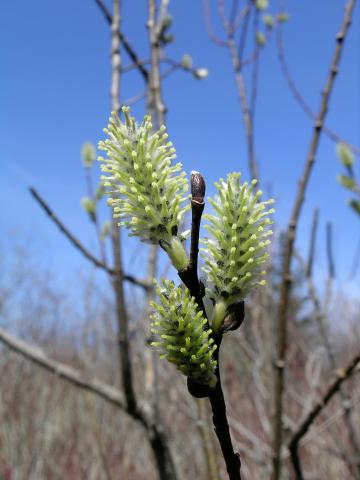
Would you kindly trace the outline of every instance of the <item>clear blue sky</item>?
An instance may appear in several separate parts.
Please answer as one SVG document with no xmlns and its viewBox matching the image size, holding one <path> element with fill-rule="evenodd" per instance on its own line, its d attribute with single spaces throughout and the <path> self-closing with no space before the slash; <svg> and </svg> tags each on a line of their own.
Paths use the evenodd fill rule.
<svg viewBox="0 0 360 480">
<path fill-rule="evenodd" d="M 109 114 L 110 48 L 109 29 L 93 0 L 51 2 L 44 0 L 34 2 L 2 0 L 0 22 L 1 80 L 0 140 L 1 144 L 0 178 L 2 249 L 9 251 L 12 242 L 30 238 L 35 241 L 39 262 L 66 278 L 69 272 L 85 268 L 85 263 L 43 214 L 26 191 L 29 184 L 35 186 L 65 222 L 87 246 L 96 248 L 96 240 L 78 201 L 86 189 L 79 154 L 83 141 L 98 143 Z M 196 81 L 189 75 L 178 72 L 164 83 L 164 97 L 168 110 L 168 130 L 186 170 L 199 170 L 206 174 L 209 194 L 213 192 L 212 183 L 229 171 L 242 171 L 247 176 L 247 162 L 240 108 L 228 54 L 207 38 L 200 0 L 173 0 L 169 5 L 174 18 L 175 43 L 168 49 L 168 55 L 179 60 L 184 52 L 191 54 L 196 65 L 208 68 L 211 74 L 206 81 Z M 263 185 L 269 186 L 277 200 L 276 218 L 281 227 L 286 224 L 308 147 L 312 126 L 293 99 L 281 75 L 273 39 L 265 50 L 261 59 L 256 131 L 257 152 Z M 345 0 L 289 1 L 286 5 L 292 20 L 283 28 L 290 67 L 304 95 L 313 108 L 317 110 L 334 46 L 334 35 L 340 27 Z M 341 282 L 345 282 L 360 234 L 360 222 L 346 205 L 348 195 L 334 180 L 341 169 L 334 153 L 335 145 L 323 135 L 301 219 L 298 244 L 304 251 L 307 247 L 311 214 L 315 206 L 320 207 L 320 230 L 324 230 L 327 219 L 333 221 L 335 259 L 341 275 Z M 327 123 L 349 142 L 360 145 L 360 11 L 357 5 L 332 97 Z M 123 0 L 123 29 L 141 56 L 147 57 L 146 1 Z M 135 71 L 122 80 L 121 102 L 144 89 L 141 78 Z M 325 267 L 324 239 L 321 233 L 317 248 L 317 267 L 319 276 Z M 139 257 L 135 257 L 132 243 L 126 261 L 140 267 Z M 144 105 L 140 104 L 132 109 L 139 118 L 143 113 Z M 277 2 L 272 1 L 269 11 L 276 11 Z M 359 288 L 359 279 L 351 288 Z"/>
</svg>

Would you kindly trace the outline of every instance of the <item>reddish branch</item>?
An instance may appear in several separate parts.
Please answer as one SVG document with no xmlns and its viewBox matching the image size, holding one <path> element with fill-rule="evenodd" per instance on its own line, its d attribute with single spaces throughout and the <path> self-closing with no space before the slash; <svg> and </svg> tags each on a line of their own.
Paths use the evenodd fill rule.
<svg viewBox="0 0 360 480">
<path fill-rule="evenodd" d="M 279 480 L 281 471 L 281 452 L 283 428 L 282 426 L 283 406 L 284 376 L 286 357 L 287 335 L 287 323 L 289 299 L 292 280 L 291 273 L 291 265 L 297 226 L 304 201 L 306 190 L 314 163 L 324 122 L 328 108 L 329 99 L 334 83 L 335 78 L 338 72 L 339 63 L 346 35 L 351 22 L 352 13 L 355 5 L 355 0 L 348 0 L 340 32 L 336 36 L 336 46 L 325 86 L 322 95 L 321 105 L 316 120 L 303 172 L 299 185 L 287 231 L 284 253 L 284 258 L 279 306 L 277 336 L 278 334 L 277 355 L 275 366 L 274 402 L 273 439 L 273 463 L 272 480 Z"/>
<path fill-rule="evenodd" d="M 302 438 L 307 432 L 318 416 L 336 393 L 341 391 L 341 387 L 344 381 L 350 378 L 355 372 L 360 362 L 360 353 L 358 353 L 350 362 L 345 369 L 339 369 L 337 372 L 337 377 L 329 386 L 322 398 L 313 407 L 305 419 L 298 428 L 294 434 L 288 446 L 291 456 L 291 458 L 297 480 L 302 480 L 304 479 L 302 471 L 301 463 L 298 451 L 299 443 Z"/>
</svg>

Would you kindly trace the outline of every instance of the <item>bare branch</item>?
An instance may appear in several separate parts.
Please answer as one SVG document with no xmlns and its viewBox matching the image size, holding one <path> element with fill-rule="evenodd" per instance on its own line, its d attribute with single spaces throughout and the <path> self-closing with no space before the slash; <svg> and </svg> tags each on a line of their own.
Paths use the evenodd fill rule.
<svg viewBox="0 0 360 480">
<path fill-rule="evenodd" d="M 319 214 L 319 209 L 315 208 L 313 215 L 311 231 L 310 240 L 308 259 L 306 269 L 306 275 L 308 278 L 312 276 L 313 265 L 315 252 L 316 239 L 317 233 Z"/>
<path fill-rule="evenodd" d="M 286 357 L 287 335 L 287 320 L 289 299 L 292 280 L 291 275 L 291 265 L 297 226 L 304 201 L 306 190 L 314 163 L 327 111 L 330 96 L 338 69 L 345 38 L 351 22 L 352 13 L 355 5 L 355 0 L 348 0 L 340 32 L 336 36 L 336 46 L 325 86 L 323 92 L 319 112 L 315 124 L 302 176 L 300 181 L 291 216 L 288 226 L 284 254 L 284 258 L 281 287 L 279 306 L 277 336 L 278 334 L 277 357 L 275 365 L 274 404 L 273 439 L 273 463 L 272 480 L 279 480 L 281 471 L 281 452 L 283 428 L 282 427 L 283 405 L 284 376 Z"/>
<path fill-rule="evenodd" d="M 327 222 L 326 225 L 326 251 L 328 268 L 328 272 L 329 278 L 334 279 L 335 277 L 335 267 L 333 255 L 332 242 L 332 226 L 331 222 Z"/>
<path fill-rule="evenodd" d="M 31 187 L 29 189 L 31 194 L 44 211 L 60 230 L 76 249 L 80 251 L 82 255 L 97 267 L 103 270 L 110 275 L 115 275 L 116 270 L 106 265 L 83 246 L 76 236 L 70 232 L 70 231 L 58 217 L 47 203 L 40 195 L 35 188 Z M 146 290 L 150 288 L 149 282 L 139 279 L 132 275 L 125 274 L 123 279 Z"/>
<path fill-rule="evenodd" d="M 292 463 L 294 468 L 297 480 L 303 480 L 304 478 L 302 472 L 301 464 L 298 452 L 298 445 L 301 439 L 307 432 L 315 420 L 336 393 L 339 392 L 343 382 L 351 377 L 355 373 L 359 363 L 360 363 L 360 353 L 358 353 L 350 362 L 346 368 L 337 370 L 337 377 L 329 386 L 327 390 L 320 400 L 313 407 L 305 419 L 298 428 L 291 440 L 288 447 L 290 451 Z"/>
<path fill-rule="evenodd" d="M 211 14 L 210 10 L 209 1 L 207 0 L 203 0 L 203 6 L 205 22 L 207 33 L 210 39 L 219 46 L 222 47 L 227 47 L 227 41 L 220 39 L 214 32 L 213 27 L 211 21 Z"/>
<path fill-rule="evenodd" d="M 132 61 L 136 64 L 139 71 L 143 77 L 146 83 L 148 82 L 148 76 L 149 76 L 148 72 L 139 58 L 129 41 L 124 34 L 119 30 L 117 34 L 120 41 L 124 47 L 125 50 L 129 56 Z M 111 26 L 113 21 L 112 16 L 105 4 L 102 0 L 95 0 L 100 9 L 109 25 Z"/>
<path fill-rule="evenodd" d="M 314 121 L 316 120 L 316 115 L 311 108 L 301 93 L 291 73 L 287 62 L 282 34 L 282 29 L 280 25 L 277 31 L 276 41 L 277 47 L 278 57 L 283 75 L 295 100 L 309 118 Z M 350 144 L 331 129 L 324 125 L 323 126 L 323 132 L 333 141 L 337 143 L 344 143 L 352 150 L 354 154 L 360 155 L 360 148 Z"/>
</svg>

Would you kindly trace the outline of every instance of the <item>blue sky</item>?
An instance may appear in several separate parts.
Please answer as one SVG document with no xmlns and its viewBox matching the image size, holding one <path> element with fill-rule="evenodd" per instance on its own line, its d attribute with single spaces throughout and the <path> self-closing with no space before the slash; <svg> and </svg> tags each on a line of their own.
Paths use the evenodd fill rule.
<svg viewBox="0 0 360 480">
<path fill-rule="evenodd" d="M 3 0 L 0 24 L 1 80 L 0 140 L 1 144 L 0 177 L 2 248 L 9 252 L 13 243 L 32 239 L 40 265 L 57 272 L 59 278 L 68 279 L 72 272 L 87 268 L 85 263 L 43 214 L 27 192 L 28 184 L 35 186 L 65 222 L 87 246 L 96 249 L 96 239 L 80 205 L 80 197 L 84 195 L 85 185 L 80 158 L 80 149 L 83 141 L 100 141 L 109 114 L 110 50 L 109 29 L 93 0 L 51 2 L 42 0 L 36 2 Z M 230 171 L 241 171 L 248 177 L 246 153 L 240 107 L 228 53 L 211 42 L 206 33 L 200 0 L 173 0 L 169 6 L 174 19 L 173 31 L 177 40 L 168 49 L 168 56 L 179 60 L 183 53 L 189 53 L 197 66 L 209 68 L 210 76 L 204 81 L 196 81 L 188 74 L 178 72 L 164 82 L 164 99 L 168 109 L 168 130 L 186 171 L 199 170 L 206 175 L 209 195 L 213 192 L 213 182 Z M 276 55 L 275 43 L 273 38 L 261 57 L 256 130 L 256 147 L 263 187 L 268 187 L 276 198 L 276 220 L 281 227 L 286 225 L 310 140 L 312 126 L 293 99 L 281 74 Z M 283 30 L 291 71 L 307 101 L 317 111 L 334 47 L 334 36 L 340 27 L 345 0 L 294 1 L 289 0 L 286 6 L 292 17 Z M 320 234 L 317 247 L 317 271 L 320 279 L 325 266 L 324 237 L 325 221 L 332 220 L 334 230 L 334 252 L 341 283 L 344 287 L 360 235 L 359 221 L 346 205 L 347 194 L 334 180 L 341 169 L 335 155 L 335 145 L 323 134 L 301 219 L 297 245 L 305 252 L 307 248 L 313 207 L 320 207 Z M 360 13 L 357 5 L 331 101 L 327 124 L 348 141 L 360 146 Z M 123 29 L 142 58 L 147 58 L 146 2 L 123 0 Z M 144 84 L 136 71 L 122 79 L 121 102 L 144 89 Z M 130 243 L 126 255 L 126 263 L 140 270 L 143 256 L 134 243 Z M 145 111 L 141 103 L 132 109 L 139 118 Z M 278 3 L 271 1 L 269 11 L 276 11 Z M 358 278 L 349 288 L 359 288 Z"/>
</svg>

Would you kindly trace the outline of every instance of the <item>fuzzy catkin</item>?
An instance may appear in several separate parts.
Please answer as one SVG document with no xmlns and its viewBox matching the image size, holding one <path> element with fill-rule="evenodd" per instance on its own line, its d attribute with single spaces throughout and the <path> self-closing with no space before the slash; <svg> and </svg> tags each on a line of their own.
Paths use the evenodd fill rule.
<svg viewBox="0 0 360 480">
<path fill-rule="evenodd" d="M 163 279 L 161 284 L 157 285 L 158 303 L 152 302 L 153 312 L 151 316 L 151 332 L 156 336 L 156 340 L 151 345 L 159 349 L 161 357 L 176 365 L 177 369 L 187 376 L 202 384 L 214 387 L 217 381 L 215 373 L 217 363 L 213 356 L 217 347 L 211 337 L 212 329 L 206 328 L 207 322 L 202 312 L 198 310 L 194 299 L 190 295 L 187 289 L 176 287 L 173 282 Z"/>
</svg>

